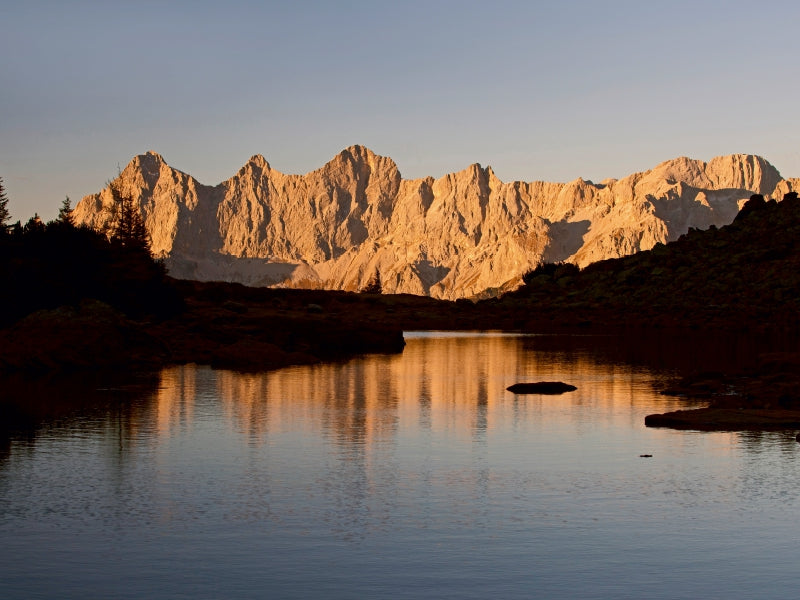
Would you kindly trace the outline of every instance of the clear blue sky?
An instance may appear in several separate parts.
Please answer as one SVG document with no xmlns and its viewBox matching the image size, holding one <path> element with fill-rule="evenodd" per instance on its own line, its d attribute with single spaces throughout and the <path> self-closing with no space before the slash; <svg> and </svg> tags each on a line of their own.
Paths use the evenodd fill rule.
<svg viewBox="0 0 800 600">
<path fill-rule="evenodd" d="M 288 2 L 66 1 L 4 0 L 0 5 L 0 166 L 14 219 L 26 220 L 35 212 L 52 219 L 66 194 L 75 202 L 98 190 L 136 155 L 151 149 L 160 152 L 169 164 L 212 186 L 231 176 L 254 154 L 263 154 L 276 170 L 301 174 L 320 167 L 342 149 L 357 142 L 394 159 L 404 177 L 440 176 L 477 162 L 491 166 L 502 180 L 570 181 L 580 176 L 597 181 L 651 168 L 663 160 L 683 155 L 704 160 L 736 152 L 761 154 L 787 177 L 799 176 L 798 115 L 800 84 L 800 1 L 670 1 L 458 2 L 454 1 Z"/>
</svg>

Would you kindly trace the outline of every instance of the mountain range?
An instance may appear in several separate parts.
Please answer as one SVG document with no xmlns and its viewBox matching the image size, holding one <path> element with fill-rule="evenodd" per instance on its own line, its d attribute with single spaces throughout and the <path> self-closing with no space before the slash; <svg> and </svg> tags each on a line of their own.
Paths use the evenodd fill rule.
<svg viewBox="0 0 800 600">
<path fill-rule="evenodd" d="M 171 275 L 184 279 L 237 282 L 252 286 L 361 290 L 378 280 L 384 293 L 409 293 L 447 299 L 490 297 L 521 286 L 523 275 L 545 262 L 570 262 L 582 267 L 600 260 L 628 255 L 674 240 L 690 230 L 729 224 L 752 193 L 777 198 L 800 189 L 800 179 L 784 179 L 771 164 L 759 156 L 738 154 L 714 158 L 708 162 L 681 157 L 661 163 L 651 170 L 597 183 L 580 179 L 567 183 L 500 181 L 490 169 L 477 164 L 439 178 L 403 179 L 395 162 L 362 146 L 349 146 L 321 168 L 303 175 L 287 175 L 276 170 L 260 155 L 253 156 L 234 176 L 215 186 L 203 185 L 191 176 L 171 167 L 154 151 L 138 156 L 103 190 L 80 200 L 73 213 L 76 221 L 99 229 L 108 226 L 114 216 L 113 186 L 139 206 L 150 236 L 154 254 L 164 260 Z"/>
</svg>

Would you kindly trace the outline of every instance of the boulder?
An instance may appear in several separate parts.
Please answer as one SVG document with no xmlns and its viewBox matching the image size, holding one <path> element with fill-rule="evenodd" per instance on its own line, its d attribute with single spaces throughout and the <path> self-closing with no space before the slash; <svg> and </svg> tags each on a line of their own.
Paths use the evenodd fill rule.
<svg viewBox="0 0 800 600">
<path fill-rule="evenodd" d="M 541 381 L 543 382 L 523 383 L 518 383 L 508 387 L 507 390 L 515 394 L 530 394 L 553 395 L 559 395 L 568 392 L 575 391 L 578 387 L 561 382 Z"/>
</svg>

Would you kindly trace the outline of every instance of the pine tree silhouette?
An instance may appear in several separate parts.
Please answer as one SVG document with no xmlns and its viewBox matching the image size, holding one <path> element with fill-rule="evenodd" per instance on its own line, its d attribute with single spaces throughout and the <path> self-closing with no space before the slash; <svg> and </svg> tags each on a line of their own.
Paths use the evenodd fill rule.
<svg viewBox="0 0 800 600">
<path fill-rule="evenodd" d="M 115 201 L 115 213 L 110 236 L 111 240 L 124 248 L 144 250 L 150 255 L 150 238 L 138 207 L 131 196 L 124 194 L 117 188 L 112 186 L 111 190 Z"/>
<path fill-rule="evenodd" d="M 380 274 L 377 268 L 373 276 L 362 290 L 361 289 L 362 293 L 378 294 L 382 294 L 382 284 Z"/>
<path fill-rule="evenodd" d="M 8 233 L 9 229 L 8 222 L 10 218 L 10 213 L 8 209 L 8 198 L 6 194 L 2 177 L 0 177 L 0 234 Z"/>
<path fill-rule="evenodd" d="M 73 211 L 70 200 L 68 196 L 66 196 L 60 208 L 58 213 L 57 222 L 70 226 L 74 226 L 76 224 L 74 222 Z"/>
</svg>

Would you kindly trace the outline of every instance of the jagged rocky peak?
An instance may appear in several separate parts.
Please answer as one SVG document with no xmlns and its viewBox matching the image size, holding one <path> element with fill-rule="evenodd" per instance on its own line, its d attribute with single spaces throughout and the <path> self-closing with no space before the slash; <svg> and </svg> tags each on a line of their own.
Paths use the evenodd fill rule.
<svg viewBox="0 0 800 600">
<path fill-rule="evenodd" d="M 140 168 L 153 169 L 157 169 L 166 163 L 162 156 L 159 153 L 149 150 L 143 154 L 138 155 L 132 159 L 129 165 Z"/>
<path fill-rule="evenodd" d="M 166 163 L 161 155 L 151 150 L 133 158 L 115 180 L 124 182 L 132 180 L 136 180 L 138 185 L 140 179 L 148 189 L 152 189 L 155 185 L 159 177 L 162 168 Z"/>
<path fill-rule="evenodd" d="M 485 168 L 479 163 L 473 163 L 469 168 L 469 172 L 474 178 L 484 182 L 488 181 L 492 172 L 490 166 Z"/>
<path fill-rule="evenodd" d="M 378 155 L 368 148 L 360 145 L 354 145 L 344 149 L 325 165 L 322 170 L 333 171 L 337 171 L 345 170 L 354 173 L 362 173 L 364 174 L 378 172 L 398 172 L 396 163 L 390 158 Z"/>
<path fill-rule="evenodd" d="M 350 160 L 356 163 L 363 164 L 373 165 L 381 161 L 388 161 L 393 163 L 392 159 L 377 154 L 367 147 L 362 145 L 352 145 L 342 150 L 337 156 L 338 157 L 346 160 Z"/>
<path fill-rule="evenodd" d="M 777 186 L 783 179 L 778 170 L 766 160 L 760 156 L 741 154 L 734 154 L 723 157 L 716 157 L 708 163 L 707 170 L 718 187 L 737 188 L 743 188 L 750 189 L 757 193 L 765 195 L 771 195 Z"/>
<path fill-rule="evenodd" d="M 372 150 L 364 146 L 356 144 L 343 149 L 337 156 L 344 159 L 353 160 L 357 162 L 369 162 L 374 161 L 377 156 Z"/>
<path fill-rule="evenodd" d="M 263 169 L 269 169 L 270 165 L 262 154 L 256 154 L 251 156 L 247 164 L 251 164 Z"/>
<path fill-rule="evenodd" d="M 491 169 L 489 168 L 484 169 L 479 163 L 473 163 L 460 171 L 447 174 L 436 180 L 435 181 L 437 187 L 455 186 L 464 187 L 474 184 L 481 186 L 485 186 L 490 177 Z"/>
<path fill-rule="evenodd" d="M 140 155 L 140 157 L 143 156 L 158 162 L 160 163 L 164 163 L 165 162 L 162 156 L 157 152 L 152 150 L 148 150 L 144 155 Z"/>
<path fill-rule="evenodd" d="M 347 196 L 359 203 L 380 204 L 382 213 L 387 216 L 388 207 L 396 197 L 402 178 L 395 162 L 390 158 L 378 155 L 365 147 L 356 145 L 344 149 L 322 167 L 303 176 L 302 180 L 310 194 L 318 200 L 322 196 L 336 193 L 339 199 L 336 203 L 341 206 L 342 199 Z M 338 213 L 343 216 L 344 207 Z"/>
<path fill-rule="evenodd" d="M 139 201 L 155 250 L 175 277 L 205 280 L 231 280 L 250 285 L 355 289 L 378 272 L 384 292 L 426 294 L 443 298 L 482 297 L 520 285 L 522 275 L 544 261 L 569 261 L 582 266 L 598 260 L 625 255 L 677 238 L 691 227 L 722 226 L 732 221 L 741 205 L 754 193 L 768 195 L 798 190 L 800 180 L 786 180 L 762 157 L 740 154 L 714 158 L 709 163 L 685 157 L 668 160 L 647 171 L 595 184 L 579 178 L 567 184 L 537 181 L 502 183 L 490 168 L 475 163 L 456 173 L 404 181 L 394 161 L 358 144 L 342 150 L 323 166 L 304 175 L 286 175 L 271 169 L 263 156 L 254 154 L 233 177 L 211 188 L 172 168 L 154 151 L 136 157 L 120 175 L 124 189 Z M 76 221 L 100 228 L 107 223 L 113 202 L 109 189 L 83 199 L 75 209 Z"/>
<path fill-rule="evenodd" d="M 651 174 L 663 179 L 668 183 L 672 183 L 683 182 L 696 187 L 707 186 L 709 182 L 705 172 L 706 164 L 701 161 L 682 156 L 677 158 L 662 162 L 651 171 Z"/>
<path fill-rule="evenodd" d="M 756 193 L 770 195 L 782 178 L 777 169 L 762 157 L 743 154 L 733 154 L 714 158 L 708 163 L 686 157 L 681 157 L 661 163 L 646 175 L 648 179 L 659 178 L 671 184 L 683 183 L 696 188 L 733 189 L 746 189 Z"/>
<path fill-rule="evenodd" d="M 256 176 L 260 176 L 264 173 L 271 171 L 271 166 L 261 154 L 255 154 L 240 168 L 235 177 L 235 178 L 239 178 L 256 175 Z"/>
<path fill-rule="evenodd" d="M 138 163 L 141 168 L 144 168 L 156 170 L 167 164 L 162 155 L 149 149 L 146 153 L 139 155 L 133 159 L 133 163 Z"/>
<path fill-rule="evenodd" d="M 150 150 L 133 158 L 114 181 L 125 187 L 131 188 L 128 193 L 132 192 L 139 187 L 142 192 L 152 191 L 159 185 L 163 185 L 168 181 L 176 183 L 181 181 L 186 182 L 195 182 L 191 176 L 170 166 L 159 153 Z"/>
</svg>

